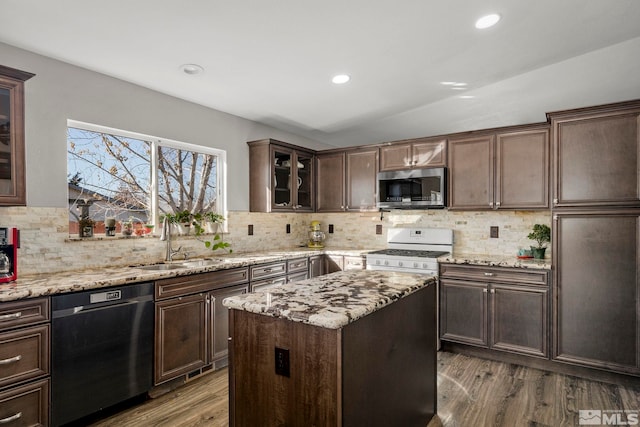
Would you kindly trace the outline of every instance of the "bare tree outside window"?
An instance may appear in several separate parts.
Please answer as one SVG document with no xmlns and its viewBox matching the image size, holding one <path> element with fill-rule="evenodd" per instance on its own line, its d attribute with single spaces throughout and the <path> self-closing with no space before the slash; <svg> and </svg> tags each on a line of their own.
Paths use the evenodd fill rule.
<svg viewBox="0 0 640 427">
<path fill-rule="evenodd" d="M 105 218 L 116 218 L 119 232 L 122 223 L 131 222 L 141 230 L 144 224 L 152 224 L 159 215 L 186 212 L 192 215 L 218 211 L 222 207 L 219 203 L 219 156 L 206 152 L 211 150 L 204 149 L 200 152 L 191 145 L 183 144 L 185 148 L 181 148 L 179 143 L 165 143 L 154 138 L 137 138 L 82 128 L 68 127 L 68 142 L 67 146 L 69 201 L 70 214 L 69 219 L 70 234 L 77 234 L 81 220 L 88 217 L 95 226 L 95 233 L 103 233 Z M 155 205 L 159 212 L 152 212 Z"/>
</svg>

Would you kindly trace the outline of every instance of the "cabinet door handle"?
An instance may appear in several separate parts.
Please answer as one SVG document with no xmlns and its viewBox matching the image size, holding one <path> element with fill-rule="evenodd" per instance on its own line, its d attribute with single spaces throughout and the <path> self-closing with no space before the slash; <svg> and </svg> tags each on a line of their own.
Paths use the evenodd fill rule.
<svg viewBox="0 0 640 427">
<path fill-rule="evenodd" d="M 558 200 L 559 199 L 555 198 L 554 197 L 553 202 L 556 206 L 558 204 Z"/>
<path fill-rule="evenodd" d="M 0 424 L 5 424 L 16 420 L 22 417 L 22 412 L 19 412 L 11 416 L 1 419 L 0 420 Z"/>
<path fill-rule="evenodd" d="M 489 208 L 490 206 L 492 209 L 493 205 L 493 202 L 490 202 L 489 204 Z"/>
<path fill-rule="evenodd" d="M 496 206 L 499 207 L 500 206 L 500 202 L 496 202 Z"/>
<path fill-rule="evenodd" d="M 270 268 L 266 268 L 262 270 L 264 271 L 262 272 L 268 273 L 272 271 L 272 269 Z"/>
<path fill-rule="evenodd" d="M 489 291 L 487 289 L 483 289 L 483 293 L 487 293 Z"/>
<path fill-rule="evenodd" d="M 495 276 L 495 273 L 486 272 L 485 271 L 484 276 L 491 277 Z"/>
<path fill-rule="evenodd" d="M 21 360 L 21 355 L 18 355 L 16 356 L 2 360 L 0 360 L 0 365 L 5 365 L 17 362 Z"/>
<path fill-rule="evenodd" d="M 491 294 L 495 294 L 495 289 L 491 289 L 490 292 Z"/>
<path fill-rule="evenodd" d="M 22 314 L 21 312 L 18 312 L 14 313 L 3 315 L 0 316 L 0 321 L 6 321 L 19 318 L 23 315 Z"/>
</svg>

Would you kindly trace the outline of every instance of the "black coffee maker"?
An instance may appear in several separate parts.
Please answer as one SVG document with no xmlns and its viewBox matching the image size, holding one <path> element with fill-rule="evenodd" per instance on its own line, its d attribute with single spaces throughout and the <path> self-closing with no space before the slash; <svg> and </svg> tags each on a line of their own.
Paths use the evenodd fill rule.
<svg viewBox="0 0 640 427">
<path fill-rule="evenodd" d="M 17 279 L 17 250 L 19 246 L 19 230 L 15 228 L 0 227 L 0 283 L 4 283 L 14 281 Z"/>
</svg>

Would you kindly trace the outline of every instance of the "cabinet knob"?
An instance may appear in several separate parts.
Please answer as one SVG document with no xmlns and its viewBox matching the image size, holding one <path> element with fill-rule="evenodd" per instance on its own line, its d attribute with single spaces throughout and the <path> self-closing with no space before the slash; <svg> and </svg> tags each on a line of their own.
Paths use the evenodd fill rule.
<svg viewBox="0 0 640 427">
<path fill-rule="evenodd" d="M 489 291 L 487 289 L 483 289 L 483 293 L 487 293 Z"/>
<path fill-rule="evenodd" d="M 558 204 L 558 200 L 559 199 L 555 198 L 554 197 L 553 202 L 556 206 Z"/>
<path fill-rule="evenodd" d="M 496 202 L 496 206 L 499 207 L 500 206 L 500 202 Z"/>
<path fill-rule="evenodd" d="M 490 202 L 489 204 L 489 208 L 490 206 L 492 209 L 493 205 L 493 202 Z"/>
<path fill-rule="evenodd" d="M 495 294 L 495 289 L 491 289 L 490 292 L 491 294 Z"/>
<path fill-rule="evenodd" d="M 487 272 L 486 273 L 485 271 L 484 276 L 491 277 L 495 276 L 495 273 Z"/>
</svg>

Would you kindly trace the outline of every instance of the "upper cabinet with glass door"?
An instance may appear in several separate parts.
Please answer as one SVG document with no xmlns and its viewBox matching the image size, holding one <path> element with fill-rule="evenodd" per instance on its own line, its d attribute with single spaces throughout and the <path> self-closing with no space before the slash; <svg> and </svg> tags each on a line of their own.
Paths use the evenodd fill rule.
<svg viewBox="0 0 640 427">
<path fill-rule="evenodd" d="M 24 82 L 34 76 L 34 74 L 7 67 L 0 65 L 0 206 L 26 206 L 24 127 Z"/>
<path fill-rule="evenodd" d="M 314 212 L 314 182 L 313 163 L 314 155 L 312 151 L 308 151 L 292 145 L 271 139 L 248 142 L 250 149 L 250 212 L 275 212 L 279 211 Z"/>
</svg>

